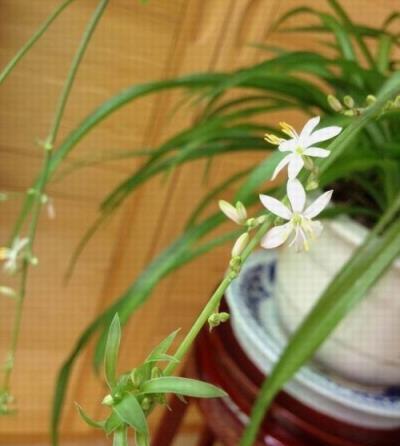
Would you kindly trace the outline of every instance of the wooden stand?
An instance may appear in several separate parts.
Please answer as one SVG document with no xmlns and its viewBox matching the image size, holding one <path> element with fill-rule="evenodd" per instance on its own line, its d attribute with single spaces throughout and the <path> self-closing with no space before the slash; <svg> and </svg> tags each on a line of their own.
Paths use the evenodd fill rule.
<svg viewBox="0 0 400 446">
<path fill-rule="evenodd" d="M 230 396 L 230 399 L 215 399 L 189 400 L 187 404 L 182 403 L 176 396 L 172 397 L 169 403 L 172 410 L 166 410 L 152 442 L 153 446 L 168 446 L 172 445 L 189 404 L 197 403 L 203 415 L 204 425 L 199 437 L 198 446 L 212 446 L 216 441 L 227 446 L 238 445 L 243 429 L 259 388 L 265 377 L 261 373 L 250 361 L 240 347 L 234 337 L 229 322 L 213 330 L 212 334 L 206 330 L 198 337 L 193 354 L 187 364 L 184 372 L 185 376 L 191 377 L 213 383 L 225 389 Z M 369 429 L 344 423 L 311 409 L 282 391 L 276 399 L 264 421 L 257 441 L 253 446 L 400 446 L 400 429 L 392 430 L 383 430 Z"/>
</svg>

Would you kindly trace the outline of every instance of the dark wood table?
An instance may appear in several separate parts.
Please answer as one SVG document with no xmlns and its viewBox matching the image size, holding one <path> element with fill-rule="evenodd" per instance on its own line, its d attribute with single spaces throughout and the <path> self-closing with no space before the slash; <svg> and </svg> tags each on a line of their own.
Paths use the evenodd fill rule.
<svg viewBox="0 0 400 446">
<path fill-rule="evenodd" d="M 237 445 L 243 431 L 243 427 L 264 377 L 242 350 L 235 338 L 229 323 L 225 323 L 211 332 L 204 330 L 198 338 L 192 355 L 185 368 L 184 375 L 211 382 L 225 389 L 229 395 L 230 399 L 191 400 L 188 404 L 197 403 L 204 417 L 204 427 L 199 436 L 199 446 L 211 446 L 217 441 L 227 446 Z M 311 409 L 282 391 L 276 399 L 264 420 L 255 446 L 400 446 L 400 429 L 392 430 L 380 430 L 364 428 L 342 422 Z M 172 445 L 188 406 L 174 396 L 170 401 L 171 411 L 166 411 L 152 442 L 152 446 L 167 446 Z"/>
</svg>

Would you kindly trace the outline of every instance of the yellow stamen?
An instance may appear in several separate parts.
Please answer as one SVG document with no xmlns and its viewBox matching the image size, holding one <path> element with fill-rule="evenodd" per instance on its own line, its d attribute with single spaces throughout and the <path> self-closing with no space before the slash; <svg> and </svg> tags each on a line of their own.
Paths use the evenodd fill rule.
<svg viewBox="0 0 400 446">
<path fill-rule="evenodd" d="M 0 260 L 4 260 L 8 258 L 9 250 L 9 248 L 5 247 L 1 247 L 0 250 Z"/>
<path fill-rule="evenodd" d="M 280 138 L 275 135 L 271 134 L 265 134 L 264 139 L 269 143 L 274 145 L 278 145 L 282 143 L 285 140 L 281 138 Z"/>
<path fill-rule="evenodd" d="M 282 132 L 293 138 L 297 137 L 297 133 L 295 129 L 292 126 L 285 122 L 280 122 L 279 125 L 281 126 Z"/>
</svg>

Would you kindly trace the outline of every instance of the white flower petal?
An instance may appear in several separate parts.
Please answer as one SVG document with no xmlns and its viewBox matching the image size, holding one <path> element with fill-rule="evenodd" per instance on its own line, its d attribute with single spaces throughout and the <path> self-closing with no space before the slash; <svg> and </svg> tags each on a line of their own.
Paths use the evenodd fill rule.
<svg viewBox="0 0 400 446">
<path fill-rule="evenodd" d="M 321 234 L 323 230 L 323 226 L 320 221 L 310 221 L 309 223 L 312 233 L 313 237 L 317 238 L 320 237 Z"/>
<path fill-rule="evenodd" d="M 295 139 L 290 139 L 288 140 L 284 140 L 278 147 L 279 151 L 283 152 L 294 151 L 298 144 L 297 140 Z"/>
<path fill-rule="evenodd" d="M 271 178 L 271 180 L 274 180 L 280 172 L 290 161 L 291 157 L 291 155 L 287 155 L 289 156 L 286 156 L 280 161 L 275 169 Z"/>
<path fill-rule="evenodd" d="M 300 172 L 304 165 L 304 161 L 300 155 L 293 154 L 289 162 L 288 171 L 288 176 L 290 180 L 296 178 Z"/>
<path fill-rule="evenodd" d="M 262 203 L 269 211 L 278 216 L 286 220 L 290 220 L 292 216 L 292 212 L 282 203 L 278 200 L 270 196 L 266 195 L 260 194 L 260 199 Z"/>
<path fill-rule="evenodd" d="M 310 136 L 314 130 L 317 125 L 318 125 L 320 121 L 320 117 L 318 116 L 313 118 L 312 118 L 306 123 L 301 132 L 299 138 L 299 145 L 304 147 L 307 142 L 307 140 Z"/>
<path fill-rule="evenodd" d="M 310 147 L 304 151 L 304 155 L 308 156 L 315 157 L 325 158 L 329 156 L 331 152 L 328 150 L 322 148 L 314 147 Z"/>
<path fill-rule="evenodd" d="M 286 241 L 293 229 L 291 222 L 271 228 L 264 237 L 261 242 L 261 246 L 266 249 L 270 249 L 275 248 L 281 245 Z"/>
<path fill-rule="evenodd" d="M 342 130 L 342 128 L 337 126 L 332 126 L 324 128 L 318 130 L 311 134 L 307 141 L 306 146 L 306 147 L 310 147 L 317 143 L 328 140 L 338 135 Z"/>
<path fill-rule="evenodd" d="M 297 213 L 301 213 L 304 208 L 306 200 L 306 194 L 304 188 L 298 179 L 288 180 L 287 187 L 287 193 L 293 212 Z"/>
<path fill-rule="evenodd" d="M 289 247 L 293 246 L 294 245 L 297 252 L 308 250 L 308 244 L 306 236 L 303 230 L 300 226 L 296 226 L 295 230 L 295 234 L 292 240 L 289 245 Z"/>
<path fill-rule="evenodd" d="M 326 192 L 319 197 L 305 210 L 303 214 L 305 218 L 311 219 L 315 217 L 322 212 L 322 211 L 328 204 L 331 199 L 333 191 L 334 190 L 331 190 Z"/>
</svg>

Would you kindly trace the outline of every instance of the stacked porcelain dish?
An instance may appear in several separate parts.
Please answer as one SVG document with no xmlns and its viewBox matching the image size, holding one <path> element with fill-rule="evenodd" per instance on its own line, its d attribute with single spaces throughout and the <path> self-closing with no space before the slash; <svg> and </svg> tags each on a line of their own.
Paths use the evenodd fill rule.
<svg viewBox="0 0 400 446">
<path fill-rule="evenodd" d="M 274 251 L 261 251 L 253 254 L 246 263 L 238 279 L 232 284 L 227 293 L 227 299 L 232 316 L 232 324 L 235 335 L 241 346 L 253 363 L 264 373 L 268 375 L 287 342 L 288 335 L 281 321 L 277 305 L 276 270 L 279 266 Z M 393 386 L 365 386 L 342 378 L 315 364 L 310 364 L 302 368 L 285 388 L 288 394 L 309 407 L 338 420 L 358 426 L 374 429 L 396 429 L 400 427 L 400 388 Z"/>
</svg>

